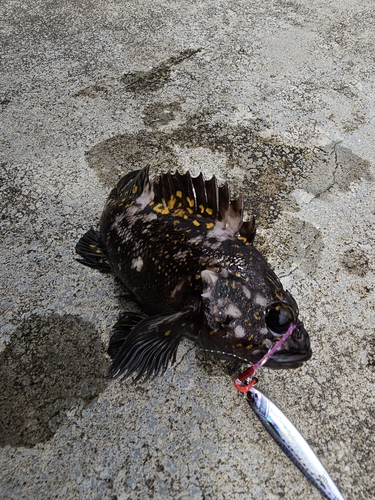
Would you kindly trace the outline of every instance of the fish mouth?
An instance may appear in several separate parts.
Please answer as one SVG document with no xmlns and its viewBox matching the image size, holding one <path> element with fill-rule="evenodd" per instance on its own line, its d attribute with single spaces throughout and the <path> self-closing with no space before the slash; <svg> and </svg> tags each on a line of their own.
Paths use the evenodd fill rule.
<svg viewBox="0 0 375 500">
<path fill-rule="evenodd" d="M 312 356 L 312 351 L 310 347 L 310 340 L 308 334 L 304 328 L 303 323 L 298 323 L 296 328 L 292 335 L 283 343 L 281 349 L 275 352 L 270 358 L 265 365 L 270 369 L 298 368 L 302 366 L 304 362 L 309 360 Z"/>
<path fill-rule="evenodd" d="M 292 369 L 301 367 L 305 361 L 307 361 L 311 358 L 312 354 L 311 348 L 306 352 L 296 354 L 292 354 L 286 350 L 282 350 L 273 355 L 267 362 L 265 366 L 272 369 L 281 369 L 290 368 Z"/>
</svg>

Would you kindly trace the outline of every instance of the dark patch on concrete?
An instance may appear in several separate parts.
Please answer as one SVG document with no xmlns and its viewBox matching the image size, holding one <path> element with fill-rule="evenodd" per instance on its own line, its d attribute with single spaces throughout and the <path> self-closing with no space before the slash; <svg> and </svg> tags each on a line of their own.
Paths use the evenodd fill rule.
<svg viewBox="0 0 375 500">
<path fill-rule="evenodd" d="M 369 340 L 369 344 L 368 357 L 367 367 L 371 369 L 371 370 L 375 372 L 375 338 L 374 340 L 373 338 Z"/>
<path fill-rule="evenodd" d="M 193 56 L 202 50 L 201 48 L 197 49 L 188 49 L 179 53 L 178 55 L 173 56 L 162 62 L 160 64 L 148 71 L 139 71 L 122 75 L 120 81 L 125 85 L 125 89 L 130 92 L 141 93 L 148 91 L 155 91 L 161 88 L 170 80 L 172 68 Z"/>
<path fill-rule="evenodd" d="M 65 420 L 67 411 L 77 407 L 83 408 L 107 387 L 104 376 L 106 361 L 98 334 L 94 326 L 73 315 L 53 315 L 47 316 L 34 315 L 20 324 L 10 343 L 0 355 L 0 446 L 20 446 L 31 447 L 52 437 Z"/>
<path fill-rule="evenodd" d="M 220 122 L 213 123 L 211 119 L 213 112 L 203 110 L 199 113 L 186 116 L 186 123 L 177 127 L 173 131 L 145 130 L 119 135 L 98 144 L 86 153 L 88 164 L 94 169 L 101 180 L 110 188 L 114 186 L 122 175 L 128 171 L 141 168 L 147 165 L 156 170 L 177 170 L 179 163 L 177 148 L 194 149 L 199 147 L 206 148 L 214 153 L 220 153 L 226 155 L 226 168 L 233 193 L 242 192 L 245 198 L 245 207 L 256 216 L 259 224 L 266 228 L 277 217 L 284 206 L 290 209 L 290 192 L 299 187 L 318 196 L 330 189 L 334 184 L 339 171 L 349 170 L 356 160 L 361 164 L 360 168 L 352 171 L 352 180 L 358 180 L 365 176 L 370 180 L 369 165 L 354 154 L 350 154 L 350 164 L 345 163 L 349 153 L 341 154 L 339 146 L 333 144 L 324 148 L 295 148 L 265 137 L 268 126 L 261 120 L 256 120 L 248 126 L 233 126 Z M 239 185 L 234 184 L 229 173 L 234 169 L 243 169 L 243 182 Z M 146 120 L 152 121 L 152 115 L 157 121 L 157 109 L 162 115 L 166 107 L 146 108 Z M 343 190 L 346 184 L 341 179 L 339 185 Z M 340 165 L 336 162 L 340 155 Z"/>
<path fill-rule="evenodd" d="M 267 238 L 267 234 L 259 237 L 257 241 L 257 246 L 261 248 L 266 255 L 277 255 L 278 265 L 283 269 L 284 274 L 287 274 L 297 267 L 310 276 L 314 276 L 316 272 L 319 272 L 318 267 L 324 247 L 323 239 L 320 230 L 307 221 L 302 220 L 297 217 L 283 219 L 284 232 L 277 231 L 277 226 L 273 228 L 272 234 L 272 238 Z"/>
<path fill-rule="evenodd" d="M 336 155 L 336 163 L 337 167 L 334 176 L 334 180 L 340 190 L 347 191 L 349 188 L 351 183 L 362 179 L 368 181 L 372 181 L 373 177 L 370 171 L 371 166 L 369 162 L 357 156 L 349 149 L 338 145 L 335 149 Z"/>
<path fill-rule="evenodd" d="M 177 111 L 181 111 L 181 106 L 179 103 L 175 102 L 167 104 L 161 102 L 157 102 L 146 107 L 143 112 L 142 118 L 146 126 L 153 127 L 167 125 L 171 121 L 175 119 L 175 114 Z"/>
<path fill-rule="evenodd" d="M 360 277 L 364 277 L 367 273 L 369 269 L 369 260 L 365 253 L 358 249 L 349 249 L 344 252 L 341 262 L 344 268 L 351 274 L 356 275 Z"/>
<path fill-rule="evenodd" d="M 7 107 L 11 102 L 11 99 L 6 97 L 2 98 L 0 98 L 0 103 L 1 109 L 3 109 Z"/>
<path fill-rule="evenodd" d="M 79 90 L 75 95 L 74 93 L 73 97 L 88 97 L 93 98 L 98 97 L 98 95 L 105 93 L 105 95 L 108 91 L 109 90 L 105 87 L 100 85 L 92 85 Z"/>
</svg>

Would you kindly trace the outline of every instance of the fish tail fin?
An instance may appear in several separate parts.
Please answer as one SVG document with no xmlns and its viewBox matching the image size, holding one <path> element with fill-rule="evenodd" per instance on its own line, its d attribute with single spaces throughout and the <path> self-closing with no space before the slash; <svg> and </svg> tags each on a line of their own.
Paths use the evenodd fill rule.
<svg viewBox="0 0 375 500">
<path fill-rule="evenodd" d="M 193 323 L 188 318 L 190 311 L 159 315 L 151 317 L 138 316 L 138 322 L 135 314 L 128 313 L 122 316 L 116 326 L 110 342 L 108 352 L 113 359 L 107 374 L 108 378 L 128 377 L 136 373 L 133 383 L 142 378 L 147 380 L 165 372 L 169 365 L 175 362 L 178 346 L 183 336 L 187 330 L 194 328 Z"/>
<path fill-rule="evenodd" d="M 98 270 L 103 273 L 112 271 L 105 254 L 99 231 L 95 231 L 94 229 L 91 229 L 81 237 L 76 246 L 76 251 L 82 258 L 76 260 L 84 265 Z"/>
</svg>

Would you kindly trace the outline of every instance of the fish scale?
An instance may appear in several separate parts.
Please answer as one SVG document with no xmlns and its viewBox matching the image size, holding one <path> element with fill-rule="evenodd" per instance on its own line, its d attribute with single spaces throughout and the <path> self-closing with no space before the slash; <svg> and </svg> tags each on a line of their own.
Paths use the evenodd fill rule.
<svg viewBox="0 0 375 500">
<path fill-rule="evenodd" d="M 205 180 L 202 174 L 193 179 L 188 171 L 184 174 L 168 172 L 150 180 L 148 168 L 126 174 L 111 192 L 101 218 L 99 232 L 91 229 L 79 241 L 76 248 L 83 264 L 104 272 L 110 271 L 121 280 L 134 297 L 143 312 L 138 318 L 124 314 L 116 325 L 108 348 L 113 361 L 108 372 L 111 377 L 136 375 L 136 379 L 152 377 L 163 372 L 174 361 L 179 342 L 184 336 L 192 339 L 198 344 L 218 357 L 237 357 L 252 363 L 260 359 L 271 345 L 275 343 L 293 322 L 297 325 L 295 332 L 267 362 L 270 368 L 295 368 L 311 357 L 309 337 L 300 320 L 296 301 L 285 289 L 264 258 L 253 244 L 255 233 L 254 219 L 243 221 L 243 196 L 231 201 L 228 185 L 219 186 L 215 177 Z"/>
</svg>

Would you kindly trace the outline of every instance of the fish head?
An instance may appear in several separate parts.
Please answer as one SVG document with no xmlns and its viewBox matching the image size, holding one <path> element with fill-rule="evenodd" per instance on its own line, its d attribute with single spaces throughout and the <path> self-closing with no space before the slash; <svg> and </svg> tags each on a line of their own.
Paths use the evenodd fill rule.
<svg viewBox="0 0 375 500">
<path fill-rule="evenodd" d="M 201 273 L 203 286 L 202 301 L 203 312 L 205 319 L 205 329 L 201 337 L 203 347 L 219 357 L 229 358 L 234 356 L 253 363 L 261 359 L 286 332 L 291 325 L 296 325 L 293 333 L 271 357 L 265 365 L 274 369 L 299 367 L 311 357 L 310 340 L 302 322 L 298 318 L 299 313 L 297 305 L 291 294 L 283 289 L 281 284 L 271 270 L 273 280 L 277 285 L 276 289 L 272 285 L 272 281 L 268 280 L 266 285 L 260 286 L 258 282 L 252 285 L 250 280 L 235 276 L 224 270 L 220 272 L 206 270 Z"/>
</svg>

